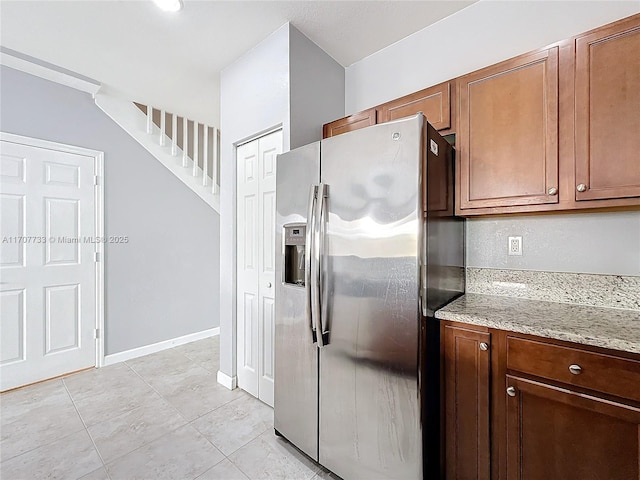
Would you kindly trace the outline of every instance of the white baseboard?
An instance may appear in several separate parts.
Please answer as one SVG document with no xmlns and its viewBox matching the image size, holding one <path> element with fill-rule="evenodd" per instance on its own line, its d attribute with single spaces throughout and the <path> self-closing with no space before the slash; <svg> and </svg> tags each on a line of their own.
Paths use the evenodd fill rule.
<svg viewBox="0 0 640 480">
<path fill-rule="evenodd" d="M 219 370 L 217 373 L 217 382 L 230 390 L 236 389 L 237 385 L 237 376 L 231 377 Z"/>
<path fill-rule="evenodd" d="M 186 335 L 145 346 L 105 356 L 101 366 L 106 366 L 154 353 L 177 346 L 218 335 L 221 332 L 219 327 L 214 328 Z M 218 375 L 218 382 L 220 378 Z"/>
</svg>

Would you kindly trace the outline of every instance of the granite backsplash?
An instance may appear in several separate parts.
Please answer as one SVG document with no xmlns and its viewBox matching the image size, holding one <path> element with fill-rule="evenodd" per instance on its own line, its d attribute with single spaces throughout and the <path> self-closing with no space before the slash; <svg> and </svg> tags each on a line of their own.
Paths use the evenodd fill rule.
<svg viewBox="0 0 640 480">
<path fill-rule="evenodd" d="M 640 310 L 640 277 L 634 276 L 608 275 L 520 270 L 490 269 L 482 268 L 466 267 L 466 293 L 503 296 L 536 300 L 632 310 Z"/>
</svg>

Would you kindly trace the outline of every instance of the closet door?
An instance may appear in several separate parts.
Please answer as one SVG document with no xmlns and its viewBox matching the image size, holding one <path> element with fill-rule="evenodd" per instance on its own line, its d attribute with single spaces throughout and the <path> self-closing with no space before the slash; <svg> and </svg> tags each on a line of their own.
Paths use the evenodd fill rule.
<svg viewBox="0 0 640 480">
<path fill-rule="evenodd" d="M 275 249 L 275 225 L 276 155 L 282 152 L 282 131 L 277 131 L 237 147 L 237 344 L 238 386 L 273 407 L 274 335 Z"/>
</svg>

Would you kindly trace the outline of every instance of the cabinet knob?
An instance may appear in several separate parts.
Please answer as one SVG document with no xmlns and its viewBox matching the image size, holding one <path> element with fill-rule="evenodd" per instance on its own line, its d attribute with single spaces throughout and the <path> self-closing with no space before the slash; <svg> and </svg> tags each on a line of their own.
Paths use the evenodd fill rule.
<svg viewBox="0 0 640 480">
<path fill-rule="evenodd" d="M 576 188 L 578 192 L 585 192 L 587 190 L 587 186 L 585 184 L 581 183 L 579 184 L 578 184 Z"/>
<path fill-rule="evenodd" d="M 485 351 L 487 351 L 489 347 L 490 346 L 486 343 L 485 342 L 481 342 L 479 345 L 480 350 Z"/>
<path fill-rule="evenodd" d="M 557 195 L 558 191 L 559 190 L 555 187 L 552 187 L 548 189 L 548 194 L 553 196 Z"/>
<path fill-rule="evenodd" d="M 270 282 L 266 282 L 266 286 L 267 288 L 271 288 L 272 287 L 272 283 Z"/>
<path fill-rule="evenodd" d="M 573 364 L 569 366 L 569 370 L 572 374 L 577 375 L 581 373 L 582 372 L 582 368 L 578 365 L 577 364 Z"/>
<path fill-rule="evenodd" d="M 506 391 L 507 395 L 511 397 L 515 397 L 516 395 L 516 391 L 515 387 L 511 386 L 506 389 Z"/>
</svg>

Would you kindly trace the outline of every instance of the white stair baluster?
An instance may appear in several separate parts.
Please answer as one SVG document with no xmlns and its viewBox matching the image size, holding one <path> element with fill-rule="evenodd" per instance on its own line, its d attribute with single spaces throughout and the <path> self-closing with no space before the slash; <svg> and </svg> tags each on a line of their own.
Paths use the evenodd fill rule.
<svg viewBox="0 0 640 480">
<path fill-rule="evenodd" d="M 183 146 L 182 165 L 183 167 L 187 167 L 188 159 L 188 123 L 186 117 L 183 117 Z"/>
<path fill-rule="evenodd" d="M 177 154 L 177 136 L 178 138 L 177 131 L 177 116 L 176 114 L 172 114 L 172 137 L 171 154 L 174 156 L 178 155 Z"/>
<path fill-rule="evenodd" d="M 208 182 L 208 137 L 209 129 L 207 125 L 203 123 L 203 133 L 204 131 L 203 138 L 203 186 L 207 186 Z"/>
<path fill-rule="evenodd" d="M 166 130 L 165 112 L 164 110 L 160 110 L 160 133 L 159 142 L 160 146 L 165 146 L 166 144 L 165 138 Z"/>
<path fill-rule="evenodd" d="M 192 174 L 194 177 L 197 176 L 198 170 L 198 148 L 199 128 L 199 124 L 194 120 L 193 124 L 194 128 L 193 137 L 193 167 Z"/>
<path fill-rule="evenodd" d="M 151 106 L 147 106 L 146 126 L 146 130 L 147 134 L 152 134 L 153 130 L 153 109 Z"/>
<path fill-rule="evenodd" d="M 213 149 L 212 155 L 213 159 L 212 172 L 212 193 L 215 194 L 218 192 L 218 161 L 219 163 L 218 154 L 218 129 L 214 127 L 213 132 L 213 146 L 212 151 Z"/>
</svg>

